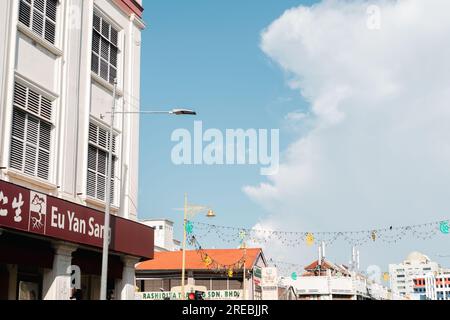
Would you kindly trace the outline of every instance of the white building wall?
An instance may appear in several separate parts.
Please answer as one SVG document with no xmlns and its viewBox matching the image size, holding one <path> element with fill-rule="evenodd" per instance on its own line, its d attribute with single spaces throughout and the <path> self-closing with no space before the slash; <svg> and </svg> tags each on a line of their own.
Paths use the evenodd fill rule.
<svg viewBox="0 0 450 320">
<path fill-rule="evenodd" d="M 115 0 L 69 0 L 59 1 L 56 25 L 56 36 L 55 45 L 51 44 L 22 24 L 18 20 L 20 0 L 0 1 L 0 179 L 99 210 L 104 211 L 105 202 L 87 197 L 87 167 L 89 122 L 93 119 L 107 127 L 109 126 L 109 113 L 113 98 L 113 87 L 91 72 L 93 17 L 94 7 L 119 31 L 118 82 L 116 106 L 118 111 L 139 111 L 140 80 L 141 31 L 144 27 L 142 20 L 133 14 L 129 14 L 118 7 Z M 10 168 L 10 161 L 13 105 L 13 90 L 15 81 L 22 83 L 53 102 L 50 166 L 49 178 L 44 180 Z M 117 153 L 118 157 L 115 179 L 115 199 L 112 213 L 131 219 L 136 220 L 138 211 L 139 119 L 138 115 L 124 115 L 118 114 L 113 128 L 118 135 Z M 61 258 L 62 262 L 50 270 L 45 280 L 45 296 L 50 299 L 67 298 L 65 293 L 61 296 L 58 288 L 65 280 L 60 277 L 61 267 L 69 262 Z M 120 284 L 119 297 L 126 299 L 133 296 L 130 288 L 134 288 L 134 269 L 129 262 L 124 270 L 123 280 Z"/>
<path fill-rule="evenodd" d="M 433 273 L 438 271 L 440 267 L 439 267 L 438 263 L 430 261 L 424 255 L 422 260 L 416 259 L 406 259 L 403 263 L 397 264 L 389 264 L 390 286 L 392 291 L 402 295 L 414 295 L 414 286 L 413 279 L 419 277 L 423 277 L 430 272 Z"/>
<path fill-rule="evenodd" d="M 0 178 L 15 183 L 103 211 L 105 206 L 103 202 L 86 196 L 87 180 L 87 160 L 89 120 L 95 119 L 106 127 L 109 127 L 109 113 L 112 103 L 112 85 L 91 74 L 91 62 L 93 11 L 95 7 L 119 32 L 118 94 L 116 104 L 118 111 L 135 111 L 139 109 L 141 32 L 144 26 L 140 19 L 123 11 L 111 0 L 72 0 L 60 1 L 56 26 L 56 38 L 55 45 L 50 44 L 18 22 L 18 12 L 19 0 L 0 1 L 0 103 L 0 166 L 7 169 L 0 172 Z M 53 111 L 54 128 L 52 134 L 50 176 L 48 180 L 43 180 L 17 172 L 9 167 L 9 160 L 11 137 L 12 105 L 14 81 L 18 79 L 54 102 Z M 114 125 L 115 131 L 119 134 L 118 151 L 119 164 L 116 168 L 115 187 L 116 191 L 113 212 L 127 218 L 136 220 L 138 197 L 139 117 L 135 115 L 124 115 L 118 114 Z"/>
<path fill-rule="evenodd" d="M 163 219 L 160 220 L 156 219 L 149 220 L 145 220 L 140 222 L 150 227 L 154 228 L 154 237 L 155 251 L 175 251 L 179 250 L 179 247 L 174 239 L 174 235 L 173 222 L 169 220 Z"/>
</svg>

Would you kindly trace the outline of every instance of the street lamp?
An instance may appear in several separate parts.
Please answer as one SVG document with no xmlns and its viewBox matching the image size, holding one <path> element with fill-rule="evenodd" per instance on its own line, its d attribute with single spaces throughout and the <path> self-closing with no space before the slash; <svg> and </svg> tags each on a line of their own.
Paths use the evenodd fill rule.
<svg viewBox="0 0 450 320">
<path fill-rule="evenodd" d="M 103 241 L 102 264 L 101 277 L 100 300 L 107 300 L 107 290 L 108 256 L 110 237 L 110 221 L 111 199 L 111 187 L 113 154 L 112 149 L 114 129 L 114 122 L 115 114 L 160 114 L 183 115 L 196 115 L 195 111 L 187 109 L 175 109 L 168 111 L 141 111 L 119 112 L 115 110 L 116 105 L 116 101 L 117 79 L 114 79 L 113 100 L 111 111 L 107 113 L 111 115 L 110 122 L 110 132 L 108 144 L 108 167 L 106 189 L 106 196 L 107 194 L 103 233 Z"/>
<path fill-rule="evenodd" d="M 209 207 L 200 205 L 196 205 L 188 204 L 187 193 L 185 194 L 184 209 L 183 235 L 182 261 L 182 265 L 181 286 L 181 299 L 184 300 L 185 298 L 185 280 L 186 258 L 186 241 L 187 235 L 186 226 L 188 219 L 188 215 L 192 219 L 196 214 L 207 211 L 206 217 L 211 218 L 216 216 L 215 212 Z"/>
</svg>

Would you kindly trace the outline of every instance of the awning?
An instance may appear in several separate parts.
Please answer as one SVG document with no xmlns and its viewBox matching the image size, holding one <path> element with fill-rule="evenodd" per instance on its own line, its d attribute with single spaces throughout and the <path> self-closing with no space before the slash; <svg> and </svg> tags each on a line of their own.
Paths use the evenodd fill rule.
<svg viewBox="0 0 450 320">
<path fill-rule="evenodd" d="M 101 248 L 103 244 L 103 235 L 104 213 L 81 205 L 44 194 L 4 181 L 0 181 L 0 227 L 8 228 L 56 239 Z M 154 230 L 150 227 L 134 221 L 111 215 L 110 223 L 111 233 L 111 239 L 110 250 L 116 252 L 147 259 L 152 259 L 154 252 Z"/>
</svg>

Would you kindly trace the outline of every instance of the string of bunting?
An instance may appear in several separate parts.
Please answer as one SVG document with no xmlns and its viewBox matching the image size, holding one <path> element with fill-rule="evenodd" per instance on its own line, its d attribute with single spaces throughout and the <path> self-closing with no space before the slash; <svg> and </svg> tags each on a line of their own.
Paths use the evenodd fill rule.
<svg viewBox="0 0 450 320">
<path fill-rule="evenodd" d="M 268 262 L 270 266 L 276 267 L 279 274 L 279 275 L 283 275 L 285 276 L 289 275 L 293 280 L 297 280 L 297 277 L 303 273 L 304 271 L 304 266 L 303 266 L 299 264 L 293 263 L 277 260 L 270 258 Z"/>
<path fill-rule="evenodd" d="M 225 264 L 218 261 L 204 250 L 200 244 L 195 236 L 189 232 L 188 240 L 188 244 L 194 247 L 196 251 L 200 256 L 201 261 L 204 263 L 207 268 L 212 270 L 217 273 L 223 272 L 225 271 L 227 276 L 231 278 L 234 274 L 236 270 L 243 269 L 244 264 L 246 259 L 245 258 L 245 254 L 243 253 L 242 257 L 236 261 L 232 263 Z"/>
<path fill-rule="evenodd" d="M 397 243 L 408 235 L 421 240 L 428 240 L 439 234 L 448 235 L 450 231 L 450 220 L 446 220 L 420 224 L 381 228 L 376 228 L 367 230 L 355 231 L 336 231 L 326 232 L 298 231 L 294 232 L 288 231 L 280 231 L 223 226 L 198 222 L 188 221 L 190 234 L 194 233 L 194 226 L 196 236 L 202 238 L 212 234 L 225 242 L 230 243 L 242 242 L 244 234 L 245 240 L 257 244 L 266 244 L 275 241 L 280 243 L 288 247 L 297 247 L 304 244 L 308 246 L 323 242 L 327 245 L 331 245 L 338 240 L 342 240 L 353 246 L 361 246 L 370 242 L 380 241 L 389 244 Z"/>
</svg>

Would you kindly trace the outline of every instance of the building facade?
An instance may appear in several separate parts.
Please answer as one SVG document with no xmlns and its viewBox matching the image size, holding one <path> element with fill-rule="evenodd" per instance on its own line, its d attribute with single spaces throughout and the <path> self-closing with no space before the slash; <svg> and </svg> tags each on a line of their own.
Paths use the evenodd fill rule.
<svg viewBox="0 0 450 320">
<path fill-rule="evenodd" d="M 177 251 L 181 249 L 181 245 L 179 240 L 174 239 L 174 223 L 167 219 L 147 219 L 140 222 L 154 229 L 155 250 L 156 252 L 173 251 Z"/>
<path fill-rule="evenodd" d="M 430 273 L 422 277 L 418 277 L 413 279 L 414 287 L 414 297 L 418 300 L 450 300 L 450 271 L 446 270 L 438 273 Z"/>
<path fill-rule="evenodd" d="M 408 295 L 412 296 L 414 293 L 414 278 L 423 277 L 427 274 L 431 273 L 435 273 L 439 271 L 440 267 L 437 263 L 432 261 L 424 254 L 417 252 L 411 252 L 408 256 L 402 263 L 396 264 L 390 264 L 389 266 L 390 286 L 392 291 L 404 296 Z"/>
<path fill-rule="evenodd" d="M 110 111 L 114 101 L 117 111 L 139 111 L 141 35 L 144 26 L 142 0 L 11 0 L 0 2 L 0 244 L 0 282 L 9 286 L 0 285 L 0 298 L 17 299 L 28 298 L 69 299 L 67 268 L 74 264 L 79 265 L 82 277 L 83 298 L 94 299 L 99 297 L 99 278 L 101 262 L 101 249 L 107 184 L 111 185 L 112 207 L 110 273 L 108 288 L 116 300 L 132 298 L 134 291 L 134 264 L 143 258 L 150 259 L 153 254 L 153 230 L 137 222 L 139 119 L 134 115 L 117 115 L 114 124 L 113 144 L 109 147 L 109 133 Z M 111 165 L 113 173 L 112 181 L 107 181 L 107 169 Z M 108 164 L 108 151 L 111 146 L 114 155 L 112 163 Z M 146 238 L 142 246 L 134 235 Z"/>
<path fill-rule="evenodd" d="M 394 300 L 401 299 L 401 297 L 392 293 L 387 288 L 376 282 L 370 280 L 364 275 L 354 271 L 349 270 L 346 266 L 335 264 L 325 259 L 317 260 L 305 267 L 305 271 L 301 276 L 294 280 L 289 278 L 281 278 L 280 281 L 283 286 L 291 286 L 295 289 L 298 300 Z"/>
<path fill-rule="evenodd" d="M 244 275 L 242 267 L 233 269 L 231 275 L 227 268 L 208 265 L 197 251 L 193 250 L 186 251 L 186 268 L 185 291 L 188 296 L 190 288 L 203 288 L 205 292 L 205 300 L 263 300 L 263 293 L 261 289 L 263 271 L 267 264 L 261 249 L 257 248 L 247 248 L 245 252 L 243 249 L 205 249 L 204 252 L 212 259 L 224 265 L 234 264 L 245 256 L 245 290 L 243 285 Z M 136 267 L 136 285 L 140 291 L 137 295 L 138 299 L 148 300 L 181 299 L 180 291 L 181 281 L 182 250 L 174 252 L 156 252 L 154 259 L 139 263 Z"/>
</svg>

